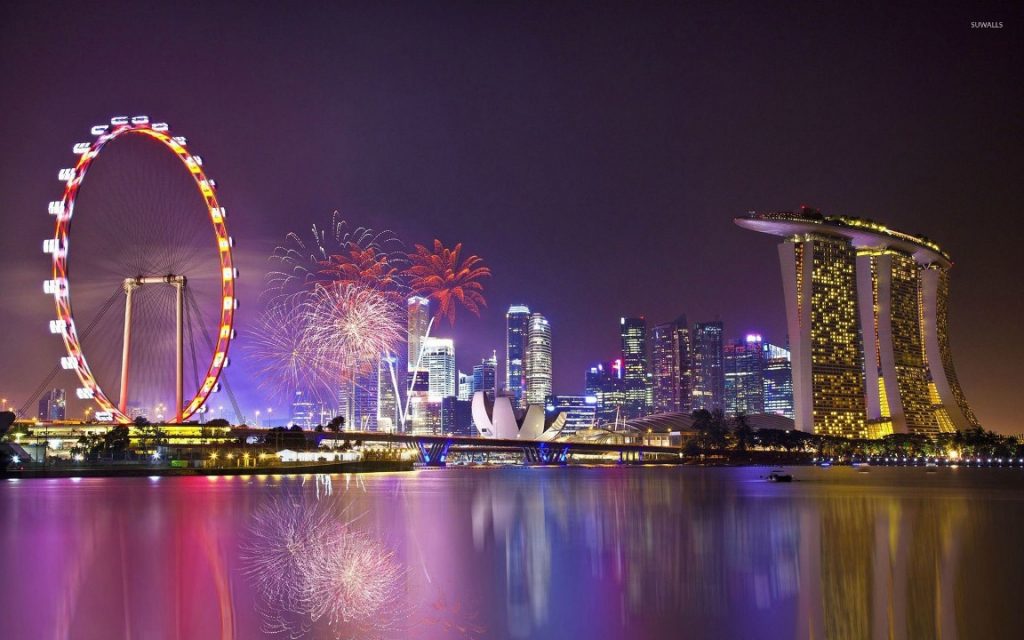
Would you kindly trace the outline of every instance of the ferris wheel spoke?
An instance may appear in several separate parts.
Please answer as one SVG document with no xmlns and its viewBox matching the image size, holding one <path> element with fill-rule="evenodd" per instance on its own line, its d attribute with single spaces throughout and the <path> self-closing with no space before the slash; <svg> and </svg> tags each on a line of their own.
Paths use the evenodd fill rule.
<svg viewBox="0 0 1024 640">
<path fill-rule="evenodd" d="M 123 292 L 118 287 L 105 302 L 96 315 L 85 328 L 80 335 L 80 339 L 84 340 L 89 337 L 107 312 L 113 305 Z M 29 396 L 25 404 L 19 408 L 18 415 L 24 415 L 53 380 L 63 368 L 59 362 L 51 370 L 43 381 Z"/>
</svg>

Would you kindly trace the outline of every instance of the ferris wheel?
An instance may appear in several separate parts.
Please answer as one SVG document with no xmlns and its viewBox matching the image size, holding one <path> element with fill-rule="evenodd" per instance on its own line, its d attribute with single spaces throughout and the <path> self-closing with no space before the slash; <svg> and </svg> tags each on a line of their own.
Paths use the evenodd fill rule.
<svg viewBox="0 0 1024 640">
<path fill-rule="evenodd" d="M 94 140 L 73 145 L 77 160 L 73 167 L 61 169 L 58 176 L 64 187 L 62 198 L 49 203 L 49 213 L 56 218 L 54 235 L 44 241 L 43 250 L 52 257 L 52 277 L 44 282 L 44 292 L 54 297 L 57 318 L 50 321 L 50 332 L 62 336 L 67 354 L 60 359 L 61 368 L 75 371 L 81 383 L 76 398 L 97 404 L 97 416 L 126 424 L 138 415 L 181 422 L 205 410 L 209 395 L 219 389 L 222 370 L 229 364 L 228 351 L 234 335 L 237 272 L 232 255 L 233 239 L 228 235 L 225 210 L 218 201 L 215 182 L 206 175 L 201 157 L 188 150 L 186 138 L 172 135 L 166 123 L 151 123 L 147 116 L 120 116 L 90 129 Z M 104 390 L 117 388 L 116 401 Z M 107 312 L 123 305 L 123 315 Z M 80 330 L 73 308 L 84 321 Z"/>
</svg>

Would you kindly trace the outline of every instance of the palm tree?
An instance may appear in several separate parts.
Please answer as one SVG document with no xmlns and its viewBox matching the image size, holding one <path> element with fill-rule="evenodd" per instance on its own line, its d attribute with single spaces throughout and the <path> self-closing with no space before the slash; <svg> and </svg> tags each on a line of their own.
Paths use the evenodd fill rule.
<svg viewBox="0 0 1024 640">
<path fill-rule="evenodd" d="M 405 422 L 412 390 L 415 385 L 416 377 L 434 321 L 441 316 L 447 318 L 450 326 L 454 324 L 456 311 L 461 307 L 479 317 L 482 306 L 486 306 L 481 280 L 492 275 L 479 256 L 473 255 L 461 260 L 462 242 L 450 249 L 444 246 L 440 240 L 434 239 L 432 250 L 421 244 L 415 244 L 415 251 L 409 255 L 410 266 L 407 270 L 411 290 L 437 304 L 437 313 L 431 317 L 418 353 L 404 407 L 400 415 L 401 422 Z"/>
<path fill-rule="evenodd" d="M 746 452 L 748 444 L 753 438 L 754 432 L 747 419 L 744 414 L 737 414 L 734 419 L 734 433 L 736 440 L 736 450 L 742 452 Z"/>
</svg>

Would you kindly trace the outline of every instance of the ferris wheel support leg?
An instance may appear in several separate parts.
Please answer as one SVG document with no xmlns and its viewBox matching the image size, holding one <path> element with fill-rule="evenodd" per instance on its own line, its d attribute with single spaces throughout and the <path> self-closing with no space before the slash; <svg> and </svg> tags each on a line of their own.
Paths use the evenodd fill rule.
<svg viewBox="0 0 1024 640">
<path fill-rule="evenodd" d="M 119 402 L 118 407 L 121 413 L 127 414 L 128 396 L 129 368 L 131 336 L 132 304 L 132 298 L 135 285 L 130 279 L 125 281 L 124 288 L 126 296 L 125 305 L 122 359 L 121 368 L 120 389 Z"/>
<path fill-rule="evenodd" d="M 184 402 L 183 385 L 183 297 L 185 284 L 182 280 L 175 283 L 176 295 L 176 349 L 175 356 L 176 360 L 175 381 L 175 422 L 179 424 L 183 422 L 183 406 Z"/>
</svg>

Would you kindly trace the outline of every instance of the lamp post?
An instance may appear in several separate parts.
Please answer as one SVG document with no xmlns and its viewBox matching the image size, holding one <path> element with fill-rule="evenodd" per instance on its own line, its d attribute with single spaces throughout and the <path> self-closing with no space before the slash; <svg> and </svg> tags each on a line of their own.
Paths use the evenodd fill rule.
<svg viewBox="0 0 1024 640">
<path fill-rule="evenodd" d="M 259 427 L 259 422 L 260 410 L 256 410 L 255 413 L 255 425 L 253 426 Z"/>
</svg>

